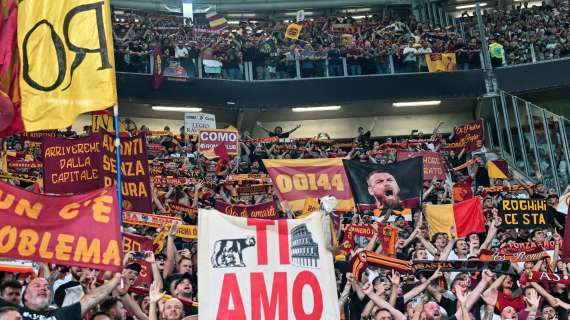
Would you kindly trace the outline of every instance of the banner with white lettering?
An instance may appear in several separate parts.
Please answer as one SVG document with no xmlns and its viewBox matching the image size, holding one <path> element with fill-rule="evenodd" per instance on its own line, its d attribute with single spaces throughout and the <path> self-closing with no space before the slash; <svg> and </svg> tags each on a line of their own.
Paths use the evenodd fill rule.
<svg viewBox="0 0 570 320">
<path fill-rule="evenodd" d="M 229 129 L 202 129 L 199 133 L 198 151 L 203 154 L 207 157 L 213 157 L 215 148 L 222 144 L 224 145 L 228 155 L 238 155 L 239 137 L 238 131 Z"/>
<path fill-rule="evenodd" d="M 204 113 L 185 113 L 185 120 L 184 124 L 185 128 L 185 132 L 188 134 L 198 134 L 201 129 L 216 129 L 216 120 L 215 115 Z"/>
<path fill-rule="evenodd" d="M 198 267 L 202 271 L 198 281 L 199 302 L 199 315 L 215 319 L 340 319 L 332 253 L 327 250 L 323 227 L 324 213 L 317 212 L 304 219 L 276 220 L 234 217 L 222 213 L 216 210 L 200 210 L 199 215 Z"/>
</svg>

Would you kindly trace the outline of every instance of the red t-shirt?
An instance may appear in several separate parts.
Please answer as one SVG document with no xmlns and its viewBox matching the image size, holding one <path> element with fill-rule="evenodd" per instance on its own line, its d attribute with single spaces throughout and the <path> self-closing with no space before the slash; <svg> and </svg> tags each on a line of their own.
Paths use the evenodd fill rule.
<svg viewBox="0 0 570 320">
<path fill-rule="evenodd" d="M 455 201 L 458 202 L 466 200 L 473 198 L 473 193 L 471 185 L 472 185 L 473 179 L 469 175 L 463 182 L 459 182 L 454 185 L 453 188 L 453 196 Z"/>
<path fill-rule="evenodd" d="M 517 312 L 524 310 L 525 306 L 523 296 L 512 297 L 508 295 L 501 291 L 498 291 L 498 296 L 496 308 L 497 307 L 500 313 L 503 309 L 509 306 L 513 307 Z"/>
</svg>

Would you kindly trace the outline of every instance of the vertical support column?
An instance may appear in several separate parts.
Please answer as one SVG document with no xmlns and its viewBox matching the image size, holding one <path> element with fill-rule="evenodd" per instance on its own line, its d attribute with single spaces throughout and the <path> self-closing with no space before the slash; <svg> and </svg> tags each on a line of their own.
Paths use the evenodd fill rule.
<svg viewBox="0 0 570 320">
<path fill-rule="evenodd" d="M 198 74 L 198 78 L 202 79 L 203 77 L 203 69 L 202 58 L 198 58 L 197 64 L 196 68 L 197 66 Z"/>
<path fill-rule="evenodd" d="M 520 147 L 523 159 L 524 164 L 525 172 L 527 176 L 531 176 L 531 173 L 529 165 L 526 147 L 524 138 L 524 134 L 520 120 L 518 102 L 517 98 L 514 96 L 512 96 L 512 102 L 517 130 L 519 138 Z"/>
<path fill-rule="evenodd" d="M 500 153 L 503 158 L 505 158 L 504 144 L 503 142 L 501 128 L 499 124 L 500 124 L 498 117 L 498 111 L 497 106 L 496 97 L 492 97 L 491 100 L 493 113 L 493 117 L 497 134 L 497 138 L 499 143 L 499 147 Z"/>
<path fill-rule="evenodd" d="M 530 49 L 531 55 L 532 63 L 536 63 L 537 61 L 533 43 L 528 44 L 530 45 Z"/>
<path fill-rule="evenodd" d="M 550 134 L 550 130 L 548 126 L 548 123 L 545 109 L 542 109 L 541 112 L 544 129 L 545 134 L 547 143 L 549 161 L 550 161 L 551 172 L 553 176 L 554 179 L 554 183 L 558 194 L 562 193 L 561 192 L 558 180 L 557 170 L 557 166 L 555 164 L 554 151 L 552 147 L 552 142 Z"/>
<path fill-rule="evenodd" d="M 300 79 L 301 77 L 301 73 L 300 62 L 298 58 L 299 57 L 295 57 L 296 76 L 297 79 Z"/>
<path fill-rule="evenodd" d="M 343 70 L 343 74 L 345 77 L 348 76 L 348 71 L 346 57 L 342 57 L 342 64 Z"/>
<path fill-rule="evenodd" d="M 509 147 L 510 152 L 511 160 L 516 163 L 515 151 L 512 136 L 509 118 L 508 113 L 508 109 L 506 106 L 506 101 L 504 91 L 500 91 L 500 96 L 501 106 L 503 113 L 504 126 L 507 134 L 507 139 Z"/>
<path fill-rule="evenodd" d="M 562 144 L 562 145 L 564 152 L 565 160 L 567 165 L 565 174 L 567 177 L 570 173 L 570 168 L 567 166 L 570 166 L 570 158 L 569 151 L 570 151 L 567 138 L 565 124 L 565 118 L 561 117 L 562 116 L 557 116 L 559 125 Z"/>
<path fill-rule="evenodd" d="M 429 1 L 426 1 L 425 4 L 426 10 L 428 15 L 428 19 L 430 24 L 434 24 L 434 19 L 432 14 L 431 5 Z"/>
<path fill-rule="evenodd" d="M 489 49 L 487 40 L 485 34 L 486 29 L 485 28 L 482 17 L 480 5 L 477 3 L 475 12 L 476 14 L 479 30 L 480 39 L 481 43 L 481 53 L 483 54 L 483 58 L 484 64 L 482 65 L 483 69 L 491 69 L 492 67 L 489 53 Z"/>
<path fill-rule="evenodd" d="M 543 177 L 541 165 L 540 167 L 540 160 L 536 138 L 536 133 L 534 128 L 534 124 L 533 120 L 531 106 L 530 104 L 527 100 L 525 104 L 527 114 L 530 131 L 531 139 L 531 147 L 533 150 L 535 157 L 537 169 L 540 176 L 541 177 Z"/>
<path fill-rule="evenodd" d="M 389 61 L 390 73 L 392 74 L 396 73 L 395 70 L 394 64 L 393 55 L 390 55 L 389 57 Z"/>
</svg>

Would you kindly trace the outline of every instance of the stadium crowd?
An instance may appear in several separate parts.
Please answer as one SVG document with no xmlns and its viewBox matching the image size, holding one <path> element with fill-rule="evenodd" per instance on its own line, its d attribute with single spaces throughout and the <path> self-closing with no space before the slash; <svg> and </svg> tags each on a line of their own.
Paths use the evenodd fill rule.
<svg viewBox="0 0 570 320">
<path fill-rule="evenodd" d="M 193 24 L 190 20 L 179 17 L 134 11 L 123 11 L 115 17 L 114 33 L 117 67 L 118 71 L 141 72 L 151 73 L 150 57 L 160 51 L 162 61 L 176 62 L 186 69 L 189 75 L 197 75 L 198 59 L 221 62 L 221 67 L 203 68 L 203 77 L 222 77 L 228 79 L 244 79 L 244 62 L 252 62 L 255 80 L 296 78 L 296 60 L 300 62 L 301 78 L 328 76 L 339 76 L 343 74 L 341 58 L 346 58 L 348 75 L 396 73 L 428 71 L 425 53 L 445 53 L 456 52 L 457 70 L 481 68 L 480 45 L 476 18 L 466 13 L 454 25 L 442 26 L 419 22 L 413 15 L 401 16 L 386 8 L 381 14 L 374 14 L 358 20 L 349 15 L 318 17 L 305 20 L 298 41 L 284 37 L 288 23 L 280 21 L 243 21 L 219 31 L 213 31 L 206 25 Z M 532 45 L 534 49 L 534 61 L 543 61 L 567 56 L 569 52 L 568 29 L 569 8 L 568 1 L 554 1 L 552 5 L 530 6 L 521 3 L 505 9 L 484 11 L 484 21 L 490 45 L 490 53 L 494 67 L 533 62 Z"/>
<path fill-rule="evenodd" d="M 253 139 L 247 131 L 241 132 L 240 154 L 224 165 L 197 152 L 194 138 L 185 134 L 183 127 L 176 133 L 166 126 L 162 132 L 152 132 L 146 127 L 125 119 L 125 128 L 131 135 L 143 130 L 147 135 L 147 148 L 152 176 L 185 177 L 195 179 L 190 184 L 154 184 L 152 196 L 154 214 L 164 214 L 168 210 L 181 218 L 183 224 L 196 225 L 198 211 L 169 209 L 169 204 L 176 204 L 183 208 L 210 208 L 217 200 L 229 204 L 256 204 L 276 200 L 281 218 L 293 218 L 299 215 L 280 202 L 274 189 L 270 187 L 264 194 L 241 194 L 236 186 L 226 182 L 235 174 L 263 174 L 267 172 L 262 159 L 281 159 L 343 158 L 381 164 L 395 163 L 397 150 L 438 152 L 445 158 L 448 179 L 425 181 L 422 205 L 414 210 L 412 222 L 399 217 L 393 222 L 385 222 L 385 215 L 373 210 L 356 210 L 343 216 L 343 226 L 388 223 L 398 230 L 393 257 L 407 261 L 457 261 L 478 260 L 485 249 L 497 254 L 503 245 L 553 243 L 548 256 L 513 263 L 515 274 L 498 274 L 489 270 L 446 272 L 438 270 L 416 274 L 401 274 L 393 269 L 368 267 L 360 280 L 352 274 L 349 260 L 363 250 L 386 254 L 377 230 L 371 239 L 360 239 L 347 257 L 337 256 L 335 266 L 339 301 L 342 319 L 422 320 L 457 319 L 545 320 L 568 319 L 570 306 L 570 291 L 566 282 L 523 282 L 523 275 L 530 270 L 554 273 L 566 279 L 570 268 L 561 257 L 561 235 L 564 222 L 556 227 L 525 230 L 505 229 L 497 211 L 501 199 L 518 198 L 546 199 L 550 206 L 557 207 L 559 196 L 553 188 L 547 189 L 542 183 L 518 189 L 508 187 L 523 183 L 514 179 L 490 179 L 483 160 L 477 155 L 461 150 L 457 153 L 446 147 L 453 138 L 435 132 L 430 137 L 420 132 L 414 137 L 394 137 L 376 138 L 372 136 L 374 127 L 356 129 L 354 139 L 335 141 L 323 132 L 310 139 L 296 139 L 291 136 L 298 127 L 285 131 L 280 126 L 270 130 L 257 123 L 270 137 Z M 162 250 L 126 253 L 123 272 L 115 274 L 105 273 L 93 269 L 51 265 L 40 263 L 34 275 L 0 271 L 0 319 L 93 319 L 97 320 L 154 319 L 179 320 L 197 313 L 197 241 L 176 237 L 177 223 L 167 227 L 166 245 Z M 454 230 L 429 236 L 427 223 L 422 211 L 423 205 L 459 203 L 479 196 L 486 219 L 486 232 L 472 233 L 458 239 Z M 3 141 L 4 151 L 34 161 L 41 161 L 41 152 L 22 136 L 13 136 Z M 132 261 L 136 258 L 145 260 L 151 267 L 154 281 L 149 287 L 133 287 L 141 272 L 141 264 Z M 125 231 L 154 239 L 162 231 L 155 228 L 125 225 Z M 58 133 L 60 137 L 74 138 L 91 134 L 91 127 L 85 127 L 82 133 L 69 129 Z M 11 184 L 32 190 L 41 190 L 41 184 L 9 178 Z M 15 169 L 20 173 L 41 177 L 41 169 Z M 499 187 L 499 192 L 488 192 L 486 187 Z"/>
</svg>

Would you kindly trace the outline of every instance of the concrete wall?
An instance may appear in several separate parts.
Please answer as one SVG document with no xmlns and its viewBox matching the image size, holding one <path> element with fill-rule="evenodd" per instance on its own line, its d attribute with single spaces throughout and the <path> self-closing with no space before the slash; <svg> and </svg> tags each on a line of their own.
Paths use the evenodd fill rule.
<svg viewBox="0 0 570 320">
<path fill-rule="evenodd" d="M 178 132 L 178 130 L 183 124 L 184 120 L 183 119 L 184 115 L 185 114 L 181 113 L 181 119 L 179 120 L 166 119 L 146 118 L 140 118 L 130 117 L 130 119 L 134 121 L 139 128 L 143 124 L 150 128 L 151 131 L 159 131 L 163 130 L 164 126 L 169 126 L 173 132 Z M 91 115 L 85 114 L 81 114 L 77 119 L 72 126 L 73 130 L 78 132 L 82 132 L 84 126 L 91 125 Z"/>
<path fill-rule="evenodd" d="M 386 116 L 378 117 L 372 136 L 386 136 L 409 135 L 412 129 L 416 129 L 422 131 L 427 134 L 432 131 L 439 121 L 445 121 L 444 125 L 441 127 L 440 132 L 451 132 L 452 127 L 474 119 L 471 112 L 465 113 L 435 114 L 400 116 Z M 367 118 L 352 118 L 298 121 L 270 122 L 262 122 L 265 128 L 272 129 L 276 126 L 282 126 L 284 131 L 288 131 L 301 123 L 301 128 L 294 133 L 291 137 L 310 137 L 315 136 L 320 132 L 327 132 L 333 139 L 344 138 L 354 138 L 357 134 L 357 128 L 362 125 L 366 130 L 372 125 L 373 117 Z M 258 137 L 266 135 L 260 128 L 256 126 L 252 133 L 254 137 Z"/>
</svg>

